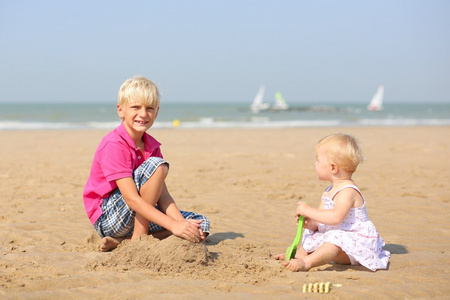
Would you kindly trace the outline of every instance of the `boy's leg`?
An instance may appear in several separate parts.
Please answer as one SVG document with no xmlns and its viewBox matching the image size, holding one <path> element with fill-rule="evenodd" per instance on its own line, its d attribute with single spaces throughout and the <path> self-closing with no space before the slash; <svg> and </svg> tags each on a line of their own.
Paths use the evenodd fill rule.
<svg viewBox="0 0 450 300">
<path fill-rule="evenodd" d="M 147 234 L 154 234 L 154 236 L 161 239 L 170 236 L 171 233 L 158 225 L 143 219 L 142 217 L 135 217 L 136 213 L 129 208 L 125 202 L 119 190 L 117 190 L 102 205 L 102 209 L 104 213 L 98 223 L 94 225 L 99 235 L 103 238 L 101 247 L 107 251 L 111 250 L 119 244 L 123 239 L 129 238 L 136 233 L 136 235 Z M 149 200 L 151 204 L 155 206 L 159 199 L 158 194 L 160 195 L 162 186 L 168 171 L 169 163 L 158 157 L 150 157 L 134 172 L 133 178 L 137 188 L 143 198 Z M 186 219 L 190 219 L 203 220 L 200 226 L 205 235 L 209 234 L 209 221 L 205 216 L 190 212 L 180 211 L 181 215 Z M 113 248 L 109 247 L 113 244 Z"/>
<path fill-rule="evenodd" d="M 122 241 L 127 238 L 131 238 L 133 231 L 135 220 L 135 212 L 130 209 L 126 203 L 119 189 L 116 189 L 108 198 L 103 200 L 101 207 L 103 214 L 94 225 L 94 227 L 102 239 L 101 250 L 104 251 L 108 251 L 114 249 Z M 148 181 L 157 170 L 159 166 L 164 165 L 168 167 L 168 164 L 162 159 L 158 157 L 151 157 L 138 168 L 135 172 L 133 178 L 138 190 Z"/>
<path fill-rule="evenodd" d="M 185 219 L 203 220 L 203 221 L 200 225 L 201 229 L 205 236 L 209 234 L 209 220 L 204 216 L 191 212 L 179 211 L 176 205 L 170 205 L 175 203 L 165 187 L 164 180 L 168 173 L 169 164 L 162 159 L 157 157 L 151 157 L 144 162 L 135 172 L 134 176 L 134 180 L 141 196 L 145 199 L 154 199 L 148 201 L 154 206 L 167 215 L 174 214 L 178 214 Z M 148 222 L 147 230 L 145 234 L 150 234 L 159 239 L 164 239 L 171 235 L 172 233 L 164 228 L 152 222 Z M 157 179 L 158 175 L 155 173 L 162 171 L 164 169 L 164 178 Z M 169 211 L 169 206 L 171 206 L 172 212 L 171 214 Z M 144 222 L 139 221 L 141 225 L 145 225 Z M 141 226 L 140 230 L 144 230 L 144 226 Z M 173 212 L 173 208 L 176 208 L 176 213 Z M 153 180 L 153 186 L 149 183 Z"/>
<path fill-rule="evenodd" d="M 156 171 L 154 171 L 152 176 L 144 183 L 139 191 L 142 198 L 152 206 L 156 206 L 157 203 L 160 197 L 165 178 L 167 177 L 168 172 L 168 168 L 166 164 L 162 164 L 157 167 Z M 150 222 L 142 216 L 136 212 L 133 234 L 131 239 L 133 240 L 143 234 L 147 235 Z"/>
<path fill-rule="evenodd" d="M 169 230 L 163 229 L 161 230 L 156 232 L 150 233 L 153 237 L 158 239 L 161 240 L 165 239 L 173 234 Z"/>
<path fill-rule="evenodd" d="M 126 239 L 127 238 L 116 238 L 107 236 L 107 237 L 102 238 L 100 247 L 100 251 L 103 252 L 107 252 L 116 248 L 122 241 Z"/>
</svg>

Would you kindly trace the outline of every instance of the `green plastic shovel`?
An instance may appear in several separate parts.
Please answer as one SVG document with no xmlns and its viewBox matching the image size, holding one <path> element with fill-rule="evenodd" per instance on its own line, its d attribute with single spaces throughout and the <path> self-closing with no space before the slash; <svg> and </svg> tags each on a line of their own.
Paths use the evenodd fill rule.
<svg viewBox="0 0 450 300">
<path fill-rule="evenodd" d="M 298 227 L 296 236 L 291 246 L 287 248 L 285 259 L 287 261 L 294 257 L 297 249 L 297 247 L 300 242 L 302 238 L 303 228 L 304 222 L 304 218 L 303 216 L 299 216 Z"/>
</svg>

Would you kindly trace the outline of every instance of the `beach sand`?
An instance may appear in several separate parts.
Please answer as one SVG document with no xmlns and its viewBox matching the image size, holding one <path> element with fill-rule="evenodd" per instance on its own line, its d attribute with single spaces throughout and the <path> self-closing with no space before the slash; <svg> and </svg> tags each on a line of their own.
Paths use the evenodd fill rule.
<svg viewBox="0 0 450 300">
<path fill-rule="evenodd" d="M 175 237 L 162 241 L 146 237 L 134 242 L 126 241 L 111 253 L 98 252 L 99 241 L 84 211 L 82 194 L 95 150 L 107 130 L 41 131 L 0 131 L 1 146 L 0 199 L 0 299 L 173 299 L 177 298 L 210 299 L 322 299 L 323 294 L 302 294 L 303 283 L 328 282 L 343 285 L 331 289 L 326 299 L 357 299 L 366 298 L 389 299 L 448 299 L 450 292 L 450 183 L 450 127 L 366 127 L 362 128 L 336 128 L 187 130 L 165 129 L 148 131 L 161 142 L 165 159 L 171 164 L 167 184 L 180 209 L 193 211 L 207 215 L 211 222 L 211 233 L 205 244 L 191 244 Z M 291 273 L 272 257 L 277 253 L 284 253 L 295 237 L 297 227 L 294 218 L 296 203 L 301 200 L 317 206 L 322 192 L 329 183 L 319 181 L 314 170 L 316 142 L 325 135 L 337 132 L 353 133 L 361 142 L 367 159 L 358 169 L 353 178 L 366 197 L 369 216 L 386 242 L 385 248 L 392 253 L 388 270 L 370 271 L 363 268 L 330 264 L 305 272 Z"/>
</svg>

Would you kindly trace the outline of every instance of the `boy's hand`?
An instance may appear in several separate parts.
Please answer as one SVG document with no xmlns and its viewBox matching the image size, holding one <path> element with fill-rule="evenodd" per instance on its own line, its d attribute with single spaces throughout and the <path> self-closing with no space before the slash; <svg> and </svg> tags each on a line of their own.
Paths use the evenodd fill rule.
<svg viewBox="0 0 450 300">
<path fill-rule="evenodd" d="M 194 220 L 190 219 L 188 220 L 182 219 L 184 220 L 178 220 L 174 228 L 172 233 L 178 237 L 185 239 L 191 242 L 196 243 L 201 241 L 205 238 L 204 237 L 203 233 L 200 228 L 200 224 L 202 223 L 202 220 Z"/>
<path fill-rule="evenodd" d="M 206 236 L 202 230 L 200 226 L 200 224 L 204 221 L 200 220 L 190 219 L 186 219 L 186 221 L 190 222 L 194 222 L 192 223 L 197 226 L 198 223 L 198 229 L 201 239 L 201 240 L 205 240 L 206 238 Z"/>
</svg>

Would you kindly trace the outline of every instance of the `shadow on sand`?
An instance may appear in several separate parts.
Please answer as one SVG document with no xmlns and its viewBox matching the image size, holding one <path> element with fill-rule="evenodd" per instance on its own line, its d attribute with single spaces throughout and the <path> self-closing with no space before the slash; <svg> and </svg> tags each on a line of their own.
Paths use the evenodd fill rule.
<svg viewBox="0 0 450 300">
<path fill-rule="evenodd" d="M 206 241 L 206 245 L 216 245 L 222 241 L 232 239 L 240 238 L 244 238 L 244 236 L 242 233 L 228 232 L 223 232 L 221 233 L 215 233 L 207 237 Z"/>
</svg>

